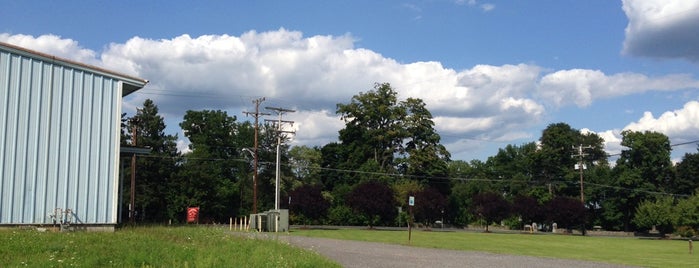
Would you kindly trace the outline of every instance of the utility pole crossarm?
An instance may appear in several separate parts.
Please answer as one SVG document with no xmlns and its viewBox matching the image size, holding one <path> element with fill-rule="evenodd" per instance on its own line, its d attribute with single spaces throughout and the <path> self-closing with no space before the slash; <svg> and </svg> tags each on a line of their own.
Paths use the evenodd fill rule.
<svg viewBox="0 0 699 268">
<path fill-rule="evenodd" d="M 265 119 L 265 122 L 275 122 L 288 123 L 293 125 L 294 121 L 284 120 L 277 120 L 269 119 Z M 268 113 L 267 115 L 269 115 Z"/>
<path fill-rule="evenodd" d="M 293 112 L 297 112 L 295 110 L 291 109 L 282 108 L 276 107 L 265 107 L 265 109 L 276 111 L 279 113 Z"/>
</svg>

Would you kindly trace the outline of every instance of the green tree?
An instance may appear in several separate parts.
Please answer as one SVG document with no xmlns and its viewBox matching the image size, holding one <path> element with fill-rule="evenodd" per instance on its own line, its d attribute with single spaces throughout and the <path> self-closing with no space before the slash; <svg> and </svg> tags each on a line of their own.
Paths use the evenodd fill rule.
<svg viewBox="0 0 699 268">
<path fill-rule="evenodd" d="M 672 232 L 673 228 L 674 202 L 673 198 L 668 196 L 663 196 L 653 201 L 649 200 L 646 200 L 640 203 L 636 210 L 633 221 L 639 228 L 647 230 L 655 228 L 663 235 Z"/>
<path fill-rule="evenodd" d="M 440 142 L 441 138 L 434 128 L 434 124 L 431 114 L 422 100 L 413 98 L 409 98 L 405 101 L 401 102 L 401 106 L 405 107 L 407 114 L 402 120 L 403 128 L 406 134 L 402 152 L 408 156 L 403 158 L 403 173 L 420 178 L 423 184 L 438 190 L 443 195 L 449 194 L 450 188 L 450 181 L 446 178 L 449 172 L 447 164 L 451 155 Z"/>
<path fill-rule="evenodd" d="M 158 108 L 151 99 L 146 99 L 143 104 L 142 108 L 128 121 L 131 126 L 136 126 L 138 147 L 150 148 L 150 155 L 137 157 L 135 208 L 138 213 L 138 220 L 153 222 L 166 222 L 169 218 L 167 213 L 169 205 L 167 195 L 169 183 L 177 169 L 176 161 L 179 155 L 176 146 L 177 135 L 166 135 L 164 131 L 166 127 L 163 117 L 158 114 Z"/>
<path fill-rule="evenodd" d="M 444 179 L 448 172 L 447 165 L 450 155 L 444 146 L 440 144 L 440 136 L 435 132 L 431 114 L 427 109 L 425 104 L 421 99 L 409 98 L 404 101 L 399 101 L 397 92 L 387 83 L 377 84 L 372 91 L 355 95 L 349 104 L 337 104 L 337 112 L 345 122 L 345 128 L 339 131 L 340 144 L 338 144 L 342 149 L 334 151 L 345 157 L 344 169 L 355 170 L 361 167 L 368 169 L 367 162 L 379 168 L 373 171 L 393 174 L 398 172 L 418 179 L 445 192 L 449 192 L 449 184 L 444 185 Z"/>
<path fill-rule="evenodd" d="M 394 156 L 401 150 L 405 132 L 400 120 L 406 115 L 405 107 L 398 106 L 397 92 L 392 89 L 388 83 L 376 84 L 372 91 L 354 96 L 349 104 L 337 104 L 337 112 L 345 122 L 346 126 L 339 133 L 341 144 L 348 147 L 353 153 L 349 155 L 349 162 L 354 164 L 355 169 L 370 159 L 378 163 L 381 169 L 388 172 L 393 170 Z"/>
<path fill-rule="evenodd" d="M 240 149 L 239 153 L 241 158 L 234 171 L 237 179 L 234 183 L 234 188 L 237 194 L 233 203 L 238 205 L 237 211 L 234 215 L 249 215 L 253 210 L 254 164 L 253 166 L 254 156 L 250 153 L 254 145 L 254 134 L 255 132 L 253 123 L 246 121 L 235 124 L 236 129 L 234 131 L 234 144 Z"/>
<path fill-rule="evenodd" d="M 613 205 L 607 206 L 605 204 L 610 197 L 609 203 L 614 201 L 613 191 L 616 189 L 609 187 L 612 176 L 611 168 L 607 161 L 600 161 L 595 165 L 593 165 L 586 170 L 584 174 L 584 180 L 585 198 L 588 210 L 588 219 L 592 226 L 600 226 L 607 230 L 619 230 L 621 226 L 618 221 L 613 220 L 604 216 L 607 210 L 613 210 L 614 206 Z"/>
<path fill-rule="evenodd" d="M 584 134 L 564 123 L 558 123 L 550 125 L 544 130 L 540 139 L 540 148 L 534 157 L 533 164 L 534 175 L 541 181 L 549 185 L 550 189 L 559 193 L 552 193 L 572 197 L 580 195 L 579 186 L 579 174 L 573 169 L 580 159 L 572 156 L 579 153 L 577 149 L 580 146 L 592 148 L 584 150 L 583 164 L 589 167 L 600 161 L 606 161 L 606 154 L 603 149 L 603 139 L 593 133 L 586 133 Z"/>
<path fill-rule="evenodd" d="M 469 162 L 458 160 L 450 162 L 448 165 L 450 172 L 449 176 L 455 180 L 452 186 L 451 192 L 447 199 L 448 201 L 447 217 L 456 225 L 466 226 L 477 219 L 472 210 L 472 197 L 479 193 L 497 191 L 490 174 L 490 168 L 483 162 L 479 160 L 473 160 Z"/>
<path fill-rule="evenodd" d="M 321 149 L 317 147 L 299 146 L 294 146 L 289 151 L 289 161 L 291 169 L 300 184 L 316 184 L 321 183 L 320 178 L 321 157 L 322 157 Z"/>
<path fill-rule="evenodd" d="M 681 162 L 677 164 L 676 169 L 676 175 L 675 179 L 670 187 L 669 192 L 677 194 L 690 195 L 694 193 L 699 187 L 699 153 L 686 153 L 683 157 Z"/>
<path fill-rule="evenodd" d="M 260 162 L 258 180 L 258 211 L 270 209 L 274 209 L 276 176 L 276 168 L 277 148 L 278 138 L 281 139 L 279 160 L 280 158 L 280 196 L 287 196 L 289 191 L 293 188 L 296 179 L 291 169 L 289 150 L 289 143 L 290 137 L 286 134 L 282 133 L 278 133 L 276 127 L 270 124 L 265 124 L 260 128 L 259 137 L 259 145 L 258 154 Z M 280 208 L 286 207 L 287 202 L 280 200 Z"/>
<path fill-rule="evenodd" d="M 669 138 L 665 135 L 661 133 L 648 131 L 644 132 L 624 131 L 622 134 L 622 141 L 621 145 L 630 149 L 623 150 L 616 166 L 638 170 L 642 179 L 652 184 L 656 188 L 652 190 L 664 190 L 671 181 L 672 169 L 671 171 L 672 163 L 670 158 L 671 152 L 671 148 Z"/>
<path fill-rule="evenodd" d="M 391 184 L 395 195 L 395 200 L 398 205 L 407 210 L 409 196 L 413 196 L 417 193 L 423 190 L 424 186 L 420 184 L 417 180 L 401 179 Z"/>
<path fill-rule="evenodd" d="M 356 182 L 355 177 L 344 172 L 341 170 L 348 170 L 352 169 L 348 165 L 347 156 L 348 154 L 345 150 L 345 146 L 338 143 L 329 143 L 320 148 L 321 156 L 320 165 L 322 169 L 319 173 L 320 179 L 326 190 L 333 191 L 336 186 L 349 185 L 354 185 Z"/>
<path fill-rule="evenodd" d="M 621 222 L 625 231 L 630 231 L 634 229 L 632 224 L 634 215 L 639 204 L 644 200 L 652 198 L 652 193 L 663 192 L 671 180 L 672 173 L 670 155 L 671 150 L 669 139 L 663 134 L 656 132 L 645 132 L 623 131 L 621 145 L 629 149 L 623 150 L 613 170 L 613 178 L 612 185 L 616 187 L 608 191 L 609 201 L 604 204 L 611 206 L 606 208 L 607 216 L 618 218 Z"/>
<path fill-rule="evenodd" d="M 120 144 L 123 145 L 128 145 L 130 144 L 130 140 L 129 140 L 131 136 L 130 134 L 131 130 L 129 127 L 130 126 L 129 122 L 129 118 L 126 117 L 127 113 L 123 113 L 121 114 L 120 123 Z"/>
<path fill-rule="evenodd" d="M 405 226 L 408 221 L 409 217 L 409 207 L 408 200 L 410 196 L 415 196 L 418 192 L 422 191 L 424 187 L 416 180 L 407 179 L 403 178 L 396 181 L 391 184 L 395 195 L 395 201 L 397 205 L 401 208 L 401 212 L 398 216 L 397 222 L 399 226 Z"/>
<path fill-rule="evenodd" d="M 181 164 L 181 168 L 170 192 L 173 205 L 171 216 L 184 215 L 185 208 L 189 206 L 200 206 L 200 214 L 203 219 L 222 222 L 226 220 L 235 213 L 235 205 L 238 197 L 234 196 L 239 192 L 235 187 L 241 170 L 247 170 L 247 164 L 240 155 L 243 147 L 237 144 L 238 127 L 240 126 L 235 116 L 228 116 L 226 112 L 218 110 L 214 111 L 209 110 L 195 111 L 186 111 L 184 119 L 180 124 L 186 136 L 191 142 L 189 146 L 192 152 L 186 155 Z"/>
<path fill-rule="evenodd" d="M 535 143 L 531 142 L 520 146 L 508 145 L 504 148 L 499 149 L 496 155 L 488 158 L 487 165 L 491 167 L 491 171 L 494 177 L 499 180 L 498 187 L 500 191 L 510 196 L 523 195 L 530 195 L 536 188 L 546 187 L 534 181 L 531 168 L 537 148 Z"/>
<path fill-rule="evenodd" d="M 562 184 L 572 179 L 572 170 L 577 160 L 570 156 L 575 153 L 573 147 L 579 145 L 578 137 L 579 132 L 568 125 L 564 123 L 556 123 L 548 126 L 542 133 L 540 140 L 540 148 L 534 159 L 534 168 L 536 172 L 536 176 L 551 189 L 555 191 L 566 191 L 567 185 Z M 574 192 L 567 191 L 566 195 Z"/>
<path fill-rule="evenodd" d="M 682 228 L 690 230 L 690 234 L 695 234 L 699 233 L 699 195 L 696 193 L 687 198 L 681 199 L 677 203 L 675 207 L 674 206 L 673 224 L 677 229 Z"/>
</svg>

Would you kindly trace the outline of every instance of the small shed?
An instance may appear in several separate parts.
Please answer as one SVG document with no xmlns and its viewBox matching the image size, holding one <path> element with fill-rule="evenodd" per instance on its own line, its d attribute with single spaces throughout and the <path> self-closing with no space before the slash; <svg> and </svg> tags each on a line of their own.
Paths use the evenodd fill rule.
<svg viewBox="0 0 699 268">
<path fill-rule="evenodd" d="M 0 42 L 0 225 L 47 225 L 65 223 L 96 228 L 113 228 L 118 219 L 120 134 L 122 97 L 139 90 L 147 84 L 147 80 L 130 76 Z"/>
</svg>

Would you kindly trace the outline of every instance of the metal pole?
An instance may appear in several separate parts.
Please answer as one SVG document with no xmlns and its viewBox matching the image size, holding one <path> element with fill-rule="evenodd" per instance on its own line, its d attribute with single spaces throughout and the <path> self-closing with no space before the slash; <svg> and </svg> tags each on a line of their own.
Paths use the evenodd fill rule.
<svg viewBox="0 0 699 268">
<path fill-rule="evenodd" d="M 276 169 L 275 190 L 275 210 L 279 210 L 279 202 L 280 196 L 279 198 L 280 190 L 280 185 L 279 187 L 280 181 L 280 151 L 281 135 L 278 135 L 278 142 L 276 150 Z"/>
<path fill-rule="evenodd" d="M 254 157 L 253 166 L 253 171 L 254 169 L 253 178 L 253 214 L 257 214 L 257 194 L 258 164 L 258 129 L 259 127 L 258 122 L 258 118 L 256 115 L 255 120 L 254 134 L 254 138 L 253 159 Z"/>
<path fill-rule="evenodd" d="M 283 121 L 282 118 L 283 113 L 288 112 L 295 112 L 295 110 L 279 108 L 271 107 L 265 107 L 268 109 L 276 111 L 278 113 L 277 128 L 277 135 L 278 141 L 277 139 L 276 166 L 275 193 L 275 205 L 274 203 L 275 210 L 279 210 L 280 178 L 280 152 L 281 138 L 281 134 L 288 131 L 282 131 L 282 123 L 293 123 L 293 121 Z M 293 133 L 292 131 L 288 133 Z"/>
</svg>

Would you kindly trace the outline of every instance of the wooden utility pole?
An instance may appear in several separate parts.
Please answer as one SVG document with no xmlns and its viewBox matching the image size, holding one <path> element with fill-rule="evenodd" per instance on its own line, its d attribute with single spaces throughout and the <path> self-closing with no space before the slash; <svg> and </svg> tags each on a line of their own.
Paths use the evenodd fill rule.
<svg viewBox="0 0 699 268">
<path fill-rule="evenodd" d="M 254 172 L 253 177 L 253 208 L 252 213 L 255 214 L 257 213 L 257 192 L 258 170 L 258 141 L 259 125 L 258 121 L 260 116 L 267 115 L 271 115 L 268 113 L 260 113 L 259 108 L 261 102 L 265 101 L 264 97 L 253 100 L 253 102 L 255 105 L 255 113 L 249 112 L 243 112 L 247 115 L 253 116 L 255 120 L 254 123 L 254 136 L 253 159 L 254 157 L 253 164 L 253 168 Z"/>
<path fill-rule="evenodd" d="M 290 112 L 295 112 L 295 110 L 288 109 L 275 107 L 265 107 L 266 109 L 274 111 L 278 114 L 278 120 L 276 120 L 277 134 L 276 170 L 275 189 L 275 210 L 279 210 L 280 189 L 279 184 L 280 186 L 280 153 L 281 137 L 283 133 L 295 133 L 292 131 L 282 131 L 282 123 L 288 123 L 293 125 L 294 121 L 288 121 L 282 120 L 282 114 Z M 270 121 L 274 122 L 274 120 L 265 120 Z"/>
<path fill-rule="evenodd" d="M 584 188 L 583 171 L 585 168 L 583 157 L 587 155 L 583 150 L 593 148 L 592 146 L 583 146 L 581 143 L 577 148 L 577 154 L 575 155 L 571 155 L 574 157 L 578 157 L 578 165 L 580 180 L 580 197 L 581 203 L 584 207 L 585 206 L 584 195 Z M 584 220 L 583 219 L 582 226 L 582 235 L 584 236 L 586 233 L 586 229 Z M 574 145 L 573 149 L 576 149 Z"/>
<path fill-rule="evenodd" d="M 577 147 L 578 148 L 572 147 L 577 150 L 577 154 L 571 156 L 576 157 L 578 157 L 578 165 L 580 181 L 580 199 L 584 206 L 584 188 L 583 171 L 585 167 L 584 165 L 583 158 L 583 157 L 588 155 L 582 151 L 585 149 L 590 149 L 593 147 L 591 146 L 583 146 L 582 144 Z"/>
<path fill-rule="evenodd" d="M 136 169 L 136 153 L 134 152 L 132 156 L 131 163 L 131 172 L 130 193 L 129 216 L 129 220 L 131 224 L 134 224 L 135 200 L 135 191 Z M 138 114 L 138 108 L 137 110 L 137 115 L 131 119 L 132 129 L 132 146 L 135 147 L 137 146 L 138 126 L 138 118 L 136 117 Z"/>
</svg>

